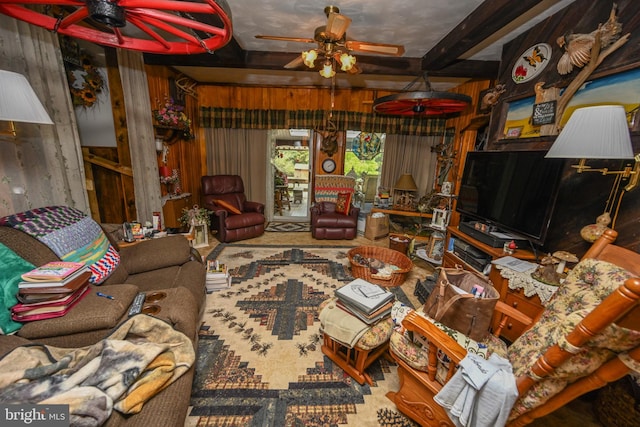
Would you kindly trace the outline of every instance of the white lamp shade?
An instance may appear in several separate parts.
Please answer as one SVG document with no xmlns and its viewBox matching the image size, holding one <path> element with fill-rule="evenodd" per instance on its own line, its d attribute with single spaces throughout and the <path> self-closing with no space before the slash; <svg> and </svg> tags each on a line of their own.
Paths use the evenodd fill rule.
<svg viewBox="0 0 640 427">
<path fill-rule="evenodd" d="M 7 121 L 46 124 L 53 124 L 53 122 L 25 77 L 21 74 L 4 70 L 0 70 L 0 120 Z"/>
<path fill-rule="evenodd" d="M 576 109 L 571 116 L 545 157 L 550 158 L 599 159 L 630 159 L 634 158 L 625 109 L 619 105 L 602 105 Z"/>
</svg>

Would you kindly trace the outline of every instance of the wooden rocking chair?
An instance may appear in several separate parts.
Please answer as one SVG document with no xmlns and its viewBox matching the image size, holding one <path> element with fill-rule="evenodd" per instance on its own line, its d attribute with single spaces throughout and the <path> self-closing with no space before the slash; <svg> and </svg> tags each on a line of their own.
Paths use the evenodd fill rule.
<svg viewBox="0 0 640 427">
<path fill-rule="evenodd" d="M 500 301 L 495 310 L 502 317 L 500 327 L 491 333 L 497 337 L 510 319 L 532 326 L 507 349 L 514 374 L 519 398 L 511 411 L 507 426 L 523 426 L 558 409 L 579 396 L 617 380 L 628 374 L 633 365 L 636 371 L 640 365 L 640 279 L 640 254 L 612 244 L 618 233 L 609 229 L 592 246 L 574 269 L 577 277 L 581 263 L 591 269 L 585 274 L 604 272 L 596 286 L 585 286 L 586 280 L 578 284 L 588 292 L 596 292 L 604 281 L 616 288 L 574 326 L 567 327 L 557 341 L 546 347 L 527 349 L 521 342 L 530 342 L 537 332 L 545 333 L 544 324 L 551 306 L 561 299 L 557 294 L 535 322 Z M 466 356 L 466 350 L 438 327 L 413 310 L 402 322 L 405 329 L 425 338 L 429 343 L 422 349 L 427 352 L 428 368 L 423 371 L 411 366 L 391 348 L 391 354 L 398 364 L 400 390 L 386 394 L 401 411 L 424 426 L 453 426 L 445 411 L 432 399 L 455 372 L 459 362 Z M 598 366 L 592 366 L 585 372 L 576 372 L 574 377 L 564 376 L 566 385 L 547 400 L 538 402 L 537 406 L 531 404 L 529 399 L 535 399 L 551 381 L 544 381 L 571 371 L 572 367 L 578 370 L 592 360 L 590 351 L 606 351 L 596 347 L 607 336 L 606 345 L 612 348 L 620 344 L 619 340 L 628 340 L 628 347 L 619 354 L 610 351 Z M 450 361 L 442 382 L 442 368 L 438 361 L 444 352 Z M 532 363 L 518 366 L 527 350 L 531 350 Z M 579 295 L 566 287 L 558 290 L 568 298 Z M 611 279 L 621 277 L 619 285 Z M 553 328 L 552 322 L 547 322 L 548 328 Z M 610 334 L 615 329 L 618 334 Z"/>
</svg>

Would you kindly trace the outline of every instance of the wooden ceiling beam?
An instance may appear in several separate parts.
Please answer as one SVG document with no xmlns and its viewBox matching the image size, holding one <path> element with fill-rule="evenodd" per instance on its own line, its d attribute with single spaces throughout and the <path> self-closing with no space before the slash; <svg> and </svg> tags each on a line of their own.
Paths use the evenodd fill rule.
<svg viewBox="0 0 640 427">
<path fill-rule="evenodd" d="M 486 0 L 469 15 L 432 49 L 422 57 L 422 69 L 429 70 L 441 70 L 457 62 L 462 55 L 519 17 L 538 5 L 544 0 L 521 0 L 517 1 L 503 0 Z"/>
</svg>

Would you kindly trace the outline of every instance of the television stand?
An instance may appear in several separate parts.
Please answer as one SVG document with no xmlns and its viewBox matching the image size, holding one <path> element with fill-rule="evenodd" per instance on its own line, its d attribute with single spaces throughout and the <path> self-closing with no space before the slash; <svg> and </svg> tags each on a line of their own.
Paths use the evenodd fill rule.
<svg viewBox="0 0 640 427">
<path fill-rule="evenodd" d="M 473 220 L 468 222 L 461 222 L 459 225 L 459 229 L 468 235 L 494 248 L 503 248 L 505 243 L 508 243 L 514 241 L 519 248 L 529 247 L 529 241 L 520 237 L 521 236 L 510 235 L 509 233 L 501 232 L 494 230 L 488 231 L 486 224 L 485 227 L 486 231 L 476 228 L 476 224 L 482 224 Z"/>
</svg>

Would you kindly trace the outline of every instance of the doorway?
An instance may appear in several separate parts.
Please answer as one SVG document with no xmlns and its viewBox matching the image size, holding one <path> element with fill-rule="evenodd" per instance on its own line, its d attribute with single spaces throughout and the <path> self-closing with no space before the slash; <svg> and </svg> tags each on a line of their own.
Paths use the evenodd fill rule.
<svg viewBox="0 0 640 427">
<path fill-rule="evenodd" d="M 267 179 L 267 194 L 273 195 L 266 207 L 271 209 L 271 219 L 276 222 L 310 222 L 310 178 L 313 150 L 310 150 L 311 131 L 306 129 L 281 129 L 269 131 L 269 138 L 271 149 L 270 166 L 267 170 L 269 175 Z"/>
</svg>

